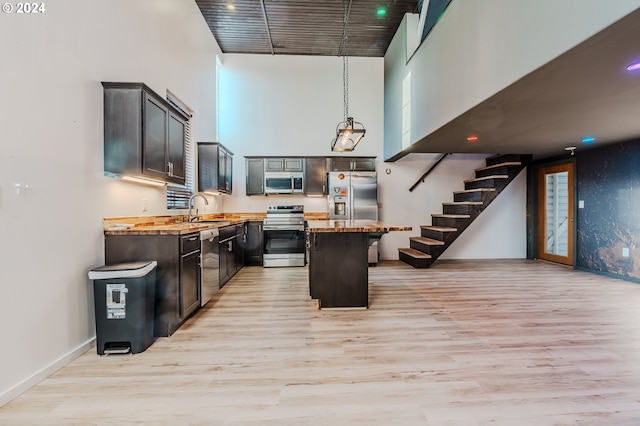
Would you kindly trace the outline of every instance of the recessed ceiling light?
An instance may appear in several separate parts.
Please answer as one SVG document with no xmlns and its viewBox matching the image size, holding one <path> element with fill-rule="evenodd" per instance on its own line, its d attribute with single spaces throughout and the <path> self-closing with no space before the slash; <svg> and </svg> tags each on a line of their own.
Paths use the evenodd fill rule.
<svg viewBox="0 0 640 426">
<path fill-rule="evenodd" d="M 591 143 L 595 141 L 595 137 L 591 136 L 586 136 L 588 137 L 584 137 L 582 140 L 583 143 Z"/>
<path fill-rule="evenodd" d="M 228 9 L 226 10 L 234 11 L 236 8 L 235 4 L 231 3 L 228 3 L 226 7 Z"/>
<path fill-rule="evenodd" d="M 626 68 L 629 71 L 639 71 L 640 69 L 640 61 L 636 61 L 628 65 Z"/>
</svg>

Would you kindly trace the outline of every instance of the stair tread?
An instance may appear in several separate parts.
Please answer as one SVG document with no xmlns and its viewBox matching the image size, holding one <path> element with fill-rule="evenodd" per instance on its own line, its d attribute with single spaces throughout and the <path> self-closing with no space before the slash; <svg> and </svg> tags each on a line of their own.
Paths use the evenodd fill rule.
<svg viewBox="0 0 640 426">
<path fill-rule="evenodd" d="M 491 175 L 489 176 L 482 177 L 466 180 L 465 179 L 464 183 L 482 181 L 482 180 L 497 179 L 507 179 L 510 177 L 507 175 Z"/>
<path fill-rule="evenodd" d="M 503 162 L 505 163 L 501 163 L 481 168 L 475 169 L 475 171 L 482 171 L 500 167 L 509 166 L 519 166 L 523 164 L 520 162 Z"/>
<path fill-rule="evenodd" d="M 447 227 L 428 225 L 423 225 L 422 224 L 421 229 L 426 229 L 441 232 L 456 232 L 458 228 L 451 227 Z"/>
<path fill-rule="evenodd" d="M 410 240 L 414 240 L 426 245 L 445 245 L 444 241 L 429 238 L 425 237 L 410 237 Z"/>
<path fill-rule="evenodd" d="M 402 252 L 411 257 L 415 258 L 430 259 L 431 257 L 430 255 L 420 251 L 410 248 L 399 248 L 398 250 Z"/>
<path fill-rule="evenodd" d="M 454 218 L 466 219 L 471 217 L 470 215 L 464 214 L 434 214 L 430 215 L 433 217 L 446 218 Z"/>
<path fill-rule="evenodd" d="M 496 189 L 494 188 L 476 188 L 474 189 L 470 189 L 458 191 L 454 191 L 454 194 L 458 194 L 476 192 L 489 192 L 496 191 Z"/>
<path fill-rule="evenodd" d="M 481 205 L 484 203 L 480 201 L 479 202 L 469 201 L 465 201 L 461 202 L 446 202 L 441 204 L 448 206 L 465 205 Z"/>
</svg>

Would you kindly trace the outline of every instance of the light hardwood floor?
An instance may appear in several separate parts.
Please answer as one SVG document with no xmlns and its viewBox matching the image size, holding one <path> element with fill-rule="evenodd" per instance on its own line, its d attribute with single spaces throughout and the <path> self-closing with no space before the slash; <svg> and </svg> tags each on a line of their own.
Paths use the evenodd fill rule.
<svg viewBox="0 0 640 426">
<path fill-rule="evenodd" d="M 595 275 L 548 263 L 522 260 L 458 261 L 440 260 L 429 269 L 419 271 L 399 262 L 384 262 L 370 270 L 370 306 L 369 310 L 319 311 L 308 297 L 307 268 L 245 268 L 203 309 L 171 337 L 158 339 L 146 352 L 134 355 L 99 357 L 93 349 L 0 409 L 0 424 L 119 424 L 318 425 L 640 425 L 640 285 Z"/>
</svg>

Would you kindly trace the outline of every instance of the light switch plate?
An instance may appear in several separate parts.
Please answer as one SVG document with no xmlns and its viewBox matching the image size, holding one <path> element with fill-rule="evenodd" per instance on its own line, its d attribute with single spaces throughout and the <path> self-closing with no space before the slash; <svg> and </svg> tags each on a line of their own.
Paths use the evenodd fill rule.
<svg viewBox="0 0 640 426">
<path fill-rule="evenodd" d="M 629 252 L 629 248 L 625 248 L 627 247 L 623 248 L 622 249 L 622 257 L 629 257 L 630 253 Z"/>
<path fill-rule="evenodd" d="M 26 191 L 29 187 L 29 185 L 27 184 L 19 183 L 15 183 L 16 194 L 19 196 L 24 196 Z"/>
<path fill-rule="evenodd" d="M 584 200 L 579 200 L 578 204 L 578 208 L 580 208 L 580 209 L 584 208 Z"/>
</svg>

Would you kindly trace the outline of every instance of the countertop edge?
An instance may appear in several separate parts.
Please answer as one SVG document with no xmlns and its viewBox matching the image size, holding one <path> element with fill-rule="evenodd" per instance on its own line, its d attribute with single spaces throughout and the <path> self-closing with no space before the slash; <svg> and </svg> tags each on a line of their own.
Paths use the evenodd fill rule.
<svg viewBox="0 0 640 426">
<path fill-rule="evenodd" d="M 380 221 L 360 220 L 347 221 L 337 220 L 312 220 L 308 222 L 308 228 L 311 233 L 328 233 L 345 232 L 368 233 L 385 233 L 395 231 L 412 231 L 412 226 L 397 225 L 389 224 Z"/>
<path fill-rule="evenodd" d="M 252 219 L 231 219 L 218 222 L 204 222 L 182 223 L 176 223 L 161 225 L 153 225 L 133 226 L 125 229 L 121 229 L 117 227 L 104 229 L 104 235 L 182 235 L 199 232 L 205 230 L 229 226 L 233 226 L 242 223 L 252 221 Z"/>
<path fill-rule="evenodd" d="M 182 235 L 196 233 L 205 230 L 240 224 L 258 220 L 254 217 L 217 218 L 209 222 L 194 222 L 140 223 L 124 224 L 117 221 L 110 221 L 111 226 L 103 229 L 104 235 Z M 375 233 L 385 233 L 395 231 L 412 231 L 412 226 L 390 224 L 379 221 L 367 220 L 355 220 L 347 221 L 341 220 L 307 219 L 308 230 L 314 233 L 323 232 L 327 233 L 344 232 Z"/>
</svg>

